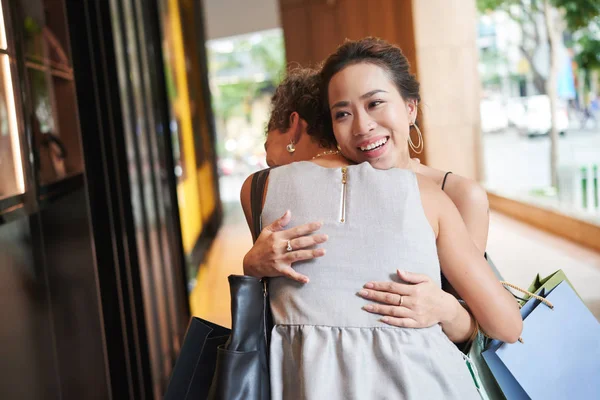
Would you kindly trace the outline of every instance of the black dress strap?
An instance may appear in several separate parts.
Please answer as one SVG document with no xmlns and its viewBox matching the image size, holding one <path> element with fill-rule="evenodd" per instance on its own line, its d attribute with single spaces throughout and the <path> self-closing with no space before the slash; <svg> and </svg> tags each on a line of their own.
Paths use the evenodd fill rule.
<svg viewBox="0 0 600 400">
<path fill-rule="evenodd" d="M 450 172 L 449 170 L 444 176 L 443 181 L 441 187 L 442 190 L 444 190 L 446 182 L 448 175 L 452 174 L 451 170 Z"/>
</svg>

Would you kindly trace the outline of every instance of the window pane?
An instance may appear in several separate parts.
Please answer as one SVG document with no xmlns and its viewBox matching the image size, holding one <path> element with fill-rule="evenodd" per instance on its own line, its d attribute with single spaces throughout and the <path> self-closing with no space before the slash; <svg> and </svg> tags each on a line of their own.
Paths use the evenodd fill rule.
<svg viewBox="0 0 600 400">
<path fill-rule="evenodd" d="M 600 225 L 600 76 L 597 59 L 600 42 L 600 29 L 593 19 L 587 26 L 583 23 L 590 17 L 583 10 L 569 10 L 571 22 L 576 20 L 584 25 L 567 29 L 567 16 L 555 10 L 550 10 L 558 19 L 550 27 L 554 33 L 556 44 L 548 46 L 546 19 L 535 2 L 529 1 L 513 6 L 508 14 L 503 7 L 480 15 L 478 40 L 480 59 L 479 67 L 483 90 L 483 98 L 480 104 L 487 187 L 492 192 Z"/>
<path fill-rule="evenodd" d="M 51 183 L 82 171 L 83 167 L 80 145 L 80 138 L 74 80 L 70 60 L 65 9 L 62 1 L 38 0 L 19 0 L 22 29 L 25 36 L 25 47 L 27 74 L 31 103 L 30 113 L 27 120 L 31 125 L 33 135 L 34 151 L 36 155 L 36 171 L 39 183 L 43 185 Z"/>
<path fill-rule="evenodd" d="M 28 73 L 31 92 L 32 106 L 31 124 L 37 156 L 37 171 L 40 184 L 48 184 L 82 171 L 83 169 L 79 138 L 79 128 L 76 111 L 76 105 L 73 81 L 59 76 L 52 75 L 42 69 L 28 68 Z"/>
<path fill-rule="evenodd" d="M 22 24 L 25 41 L 25 54 L 28 61 L 41 65 L 46 65 L 56 70 L 70 72 L 72 71 L 68 46 L 68 37 L 66 29 L 65 11 L 61 2 L 54 1 L 30 0 L 19 0 L 22 18 Z"/>
<path fill-rule="evenodd" d="M 43 37 L 44 17 L 43 7 L 41 0 L 20 0 L 20 14 L 24 20 L 21 20 L 25 42 L 25 54 L 28 60 L 34 60 L 39 62 L 43 62 L 44 56 L 44 41 Z"/>
<path fill-rule="evenodd" d="M 0 3 L 0 49 L 6 49 L 7 47 L 6 30 L 4 20 L 4 12 L 1 0 Z"/>
<path fill-rule="evenodd" d="M 0 199 L 13 195 L 23 193 L 24 187 L 16 112 L 10 70 L 10 61 L 7 55 L 0 55 L 0 165 Z"/>
<path fill-rule="evenodd" d="M 32 102 L 34 118 L 32 122 L 34 126 L 34 131 L 38 131 L 43 134 L 46 134 L 55 130 L 55 126 L 50 97 L 47 79 L 45 71 L 31 68 L 28 68 L 28 72 L 32 94 Z"/>
</svg>

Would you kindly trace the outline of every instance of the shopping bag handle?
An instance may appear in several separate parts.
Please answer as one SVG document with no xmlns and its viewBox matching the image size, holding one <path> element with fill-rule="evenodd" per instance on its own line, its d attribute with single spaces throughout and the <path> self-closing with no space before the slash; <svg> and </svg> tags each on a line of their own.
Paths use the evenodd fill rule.
<svg viewBox="0 0 600 400">
<path fill-rule="evenodd" d="M 500 282 L 503 286 L 508 287 L 523 293 L 540 301 L 546 305 L 551 309 L 555 309 L 552 303 L 546 299 L 533 293 L 526 290 L 520 287 L 505 281 Z"/>
</svg>

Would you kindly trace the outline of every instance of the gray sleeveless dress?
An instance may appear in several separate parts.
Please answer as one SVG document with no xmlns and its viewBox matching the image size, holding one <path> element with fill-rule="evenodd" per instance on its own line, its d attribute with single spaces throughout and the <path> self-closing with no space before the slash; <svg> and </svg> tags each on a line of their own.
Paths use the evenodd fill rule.
<svg viewBox="0 0 600 400">
<path fill-rule="evenodd" d="M 292 226 L 319 220 L 324 223 L 321 232 L 329 235 L 325 256 L 318 259 L 294 264 L 295 269 L 310 278 L 310 283 L 303 285 L 284 278 L 271 278 L 269 287 L 274 321 L 270 350 L 271 399 L 347 400 L 352 399 L 480 399 L 461 353 L 442 331 L 439 325 L 423 329 L 395 328 L 378 321 L 381 317 L 360 309 L 369 302 L 356 295 L 366 282 L 397 280 L 396 268 L 429 275 L 440 285 L 440 270 L 434 234 L 425 216 L 415 175 L 410 171 L 398 169 L 376 170 L 367 163 L 347 167 L 345 175 L 341 168 L 327 169 L 310 162 L 299 162 L 271 170 L 263 214 L 263 225 L 270 224 L 288 209 L 292 210 Z"/>
</svg>

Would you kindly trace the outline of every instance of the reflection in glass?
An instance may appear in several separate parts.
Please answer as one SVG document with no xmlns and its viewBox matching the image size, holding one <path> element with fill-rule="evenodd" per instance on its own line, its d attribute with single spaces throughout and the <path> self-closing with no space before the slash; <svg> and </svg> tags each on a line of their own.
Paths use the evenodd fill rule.
<svg viewBox="0 0 600 400">
<path fill-rule="evenodd" d="M 29 68 L 28 71 L 32 93 L 33 112 L 35 119 L 33 123 L 37 124 L 37 129 L 44 134 L 55 131 L 55 126 L 46 73 L 43 71 Z"/>
<path fill-rule="evenodd" d="M 25 42 L 25 54 L 28 60 L 34 60 L 42 63 L 44 59 L 44 47 L 42 31 L 44 24 L 43 8 L 40 0 L 21 0 L 21 9 L 24 15 L 23 18 L 23 30 Z"/>
<path fill-rule="evenodd" d="M 71 175 L 79 173 L 83 170 L 83 161 L 81 156 L 79 124 L 77 118 L 74 80 L 69 53 L 66 15 L 63 2 L 46 0 L 19 0 L 22 17 L 21 21 L 25 42 L 26 67 L 31 105 L 26 120 L 30 124 L 33 138 L 35 158 L 35 170 L 39 183 L 43 185 L 51 183 Z"/>
<path fill-rule="evenodd" d="M 50 2 L 44 2 L 40 0 L 20 0 L 23 17 L 23 28 L 25 43 L 25 53 L 28 61 L 44 65 L 48 65 L 55 69 L 67 72 L 72 72 L 69 58 L 67 44 L 67 38 L 64 21 L 64 11 L 60 4 L 44 4 Z"/>
</svg>

